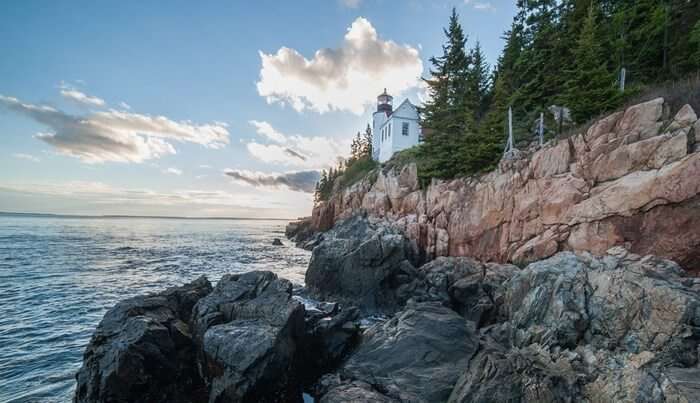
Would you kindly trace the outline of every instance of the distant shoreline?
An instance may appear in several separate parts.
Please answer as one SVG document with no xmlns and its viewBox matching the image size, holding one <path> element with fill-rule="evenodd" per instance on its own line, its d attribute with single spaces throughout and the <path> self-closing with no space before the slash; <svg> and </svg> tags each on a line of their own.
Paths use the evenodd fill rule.
<svg viewBox="0 0 700 403">
<path fill-rule="evenodd" d="M 177 220 L 221 220 L 244 221 L 292 221 L 295 219 L 285 218 L 257 218 L 235 217 L 209 217 L 165 216 L 124 215 L 78 215 L 64 214 L 42 213 L 10 212 L 6 212 L 0 211 L 0 217 L 12 217 L 35 218 L 55 218 L 78 219 L 154 219 Z"/>
</svg>

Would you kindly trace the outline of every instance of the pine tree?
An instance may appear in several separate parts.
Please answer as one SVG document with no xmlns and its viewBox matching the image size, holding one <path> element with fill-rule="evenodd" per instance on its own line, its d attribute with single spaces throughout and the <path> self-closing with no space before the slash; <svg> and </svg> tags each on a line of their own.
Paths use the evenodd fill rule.
<svg viewBox="0 0 700 403">
<path fill-rule="evenodd" d="M 480 43 L 477 41 L 475 45 L 470 52 L 470 56 L 471 64 L 468 71 L 467 78 L 467 95 L 472 98 L 467 102 L 469 106 L 474 112 L 474 120 L 477 122 L 481 121 L 489 105 L 490 87 L 491 87 L 489 66 L 485 59 Z"/>
<path fill-rule="evenodd" d="M 444 30 L 448 42 L 443 46 L 443 55 L 438 57 L 431 57 L 429 62 L 433 65 L 430 71 L 431 78 L 425 80 L 428 86 L 431 100 L 423 106 L 423 126 L 432 130 L 453 133 L 462 133 L 471 122 L 470 116 L 471 112 L 466 107 L 467 78 L 470 61 L 465 49 L 466 37 L 459 21 L 459 16 L 453 7 L 448 28 Z"/>
<path fill-rule="evenodd" d="M 363 135 L 363 142 L 364 146 L 362 152 L 363 156 L 370 158 L 372 157 L 373 149 L 372 143 L 373 145 L 372 131 L 370 125 L 368 124 Z"/>
<path fill-rule="evenodd" d="M 426 80 L 431 100 L 424 104 L 422 115 L 422 126 L 428 133 L 419 152 L 426 158 L 422 173 L 424 177 L 450 178 L 457 174 L 460 169 L 459 153 L 454 152 L 461 147 L 465 134 L 474 131 L 475 127 L 473 110 L 469 104 L 471 98 L 468 85 L 468 77 L 470 61 L 465 49 L 466 39 L 455 9 L 453 8 L 448 28 L 444 30 L 447 40 L 443 48 L 443 55 L 431 58 L 431 78 Z"/>
<path fill-rule="evenodd" d="M 591 5 L 587 16 L 583 24 L 579 39 L 573 54 L 576 62 L 575 69 L 568 72 L 568 79 L 564 98 L 568 107 L 572 109 L 572 117 L 577 122 L 583 122 L 599 114 L 616 106 L 620 97 L 619 92 L 615 86 L 615 78 L 605 62 L 604 50 L 602 46 L 597 22 L 598 12 L 595 6 Z"/>
<path fill-rule="evenodd" d="M 493 87 L 489 108 L 480 126 L 479 131 L 483 134 L 495 139 L 500 139 L 500 144 L 505 144 L 506 136 L 506 114 L 509 106 L 511 106 L 512 96 L 515 90 L 518 86 L 520 77 L 516 75 L 515 69 L 515 65 L 520 57 L 524 45 L 523 30 L 523 26 L 516 20 L 511 27 L 504 35 L 505 46 L 503 52 L 500 56 L 492 77 Z"/>
</svg>

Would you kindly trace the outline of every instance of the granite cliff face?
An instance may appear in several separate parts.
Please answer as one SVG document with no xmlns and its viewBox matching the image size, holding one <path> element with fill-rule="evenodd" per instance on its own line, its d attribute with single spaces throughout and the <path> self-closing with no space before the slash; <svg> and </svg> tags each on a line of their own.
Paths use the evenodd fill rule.
<svg viewBox="0 0 700 403">
<path fill-rule="evenodd" d="M 317 231 L 329 230 L 338 221 L 359 213 L 386 219 L 401 229 L 428 258 L 440 256 L 468 256 L 485 261 L 526 263 L 551 256 L 560 251 L 603 253 L 611 247 L 622 246 L 637 254 L 653 254 L 675 260 L 686 269 L 700 269 L 700 157 L 695 138 L 700 131 L 700 122 L 692 108 L 687 104 L 672 116 L 662 97 L 629 108 L 597 121 L 585 132 L 545 144 L 542 148 L 522 152 L 516 158 L 502 161 L 498 169 L 484 176 L 443 181 L 435 180 L 425 189 L 420 189 L 415 165 L 380 172 L 375 182 L 363 181 L 335 194 L 329 201 L 314 207 L 311 225 Z"/>
</svg>

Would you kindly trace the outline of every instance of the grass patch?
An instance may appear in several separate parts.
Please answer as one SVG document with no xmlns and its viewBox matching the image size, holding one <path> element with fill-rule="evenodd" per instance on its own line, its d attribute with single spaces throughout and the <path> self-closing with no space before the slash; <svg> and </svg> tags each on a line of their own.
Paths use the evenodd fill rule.
<svg viewBox="0 0 700 403">
<path fill-rule="evenodd" d="M 632 106 L 639 104 L 661 97 L 665 100 L 668 110 L 664 119 L 671 119 L 684 105 L 689 104 L 697 113 L 700 112 L 700 73 L 682 80 L 672 81 L 659 84 L 637 87 L 632 89 L 623 104 L 615 110 L 609 111 L 589 120 L 585 123 L 575 126 L 565 131 L 560 135 L 555 137 L 558 139 L 564 139 L 580 133 L 585 133 L 596 122 L 616 112 L 623 111 Z"/>
<path fill-rule="evenodd" d="M 343 189 L 349 187 L 367 177 L 372 184 L 376 180 L 377 174 L 376 170 L 379 165 L 377 162 L 370 158 L 363 158 L 352 162 L 354 163 L 348 165 L 339 179 L 340 183 L 340 188 Z"/>
</svg>

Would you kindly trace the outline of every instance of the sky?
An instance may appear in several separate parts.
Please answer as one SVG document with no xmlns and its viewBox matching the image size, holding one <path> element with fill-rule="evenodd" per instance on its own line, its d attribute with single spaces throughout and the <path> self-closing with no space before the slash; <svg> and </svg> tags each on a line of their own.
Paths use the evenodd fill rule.
<svg viewBox="0 0 700 403">
<path fill-rule="evenodd" d="M 385 86 L 399 104 L 406 97 L 419 106 L 426 96 L 421 77 L 429 76 L 429 57 L 440 54 L 450 9 L 456 7 L 471 44 L 479 39 L 492 65 L 503 47 L 502 36 L 515 12 L 512 0 L 391 0 L 209 1 L 196 4 L 186 1 L 47 2 L 42 0 L 9 0 L 0 7 L 0 211 L 100 215 L 155 215 L 203 217 L 290 218 L 309 215 L 313 204 L 312 190 L 320 172 L 348 154 L 351 138 L 368 124 L 378 96 Z"/>
</svg>

